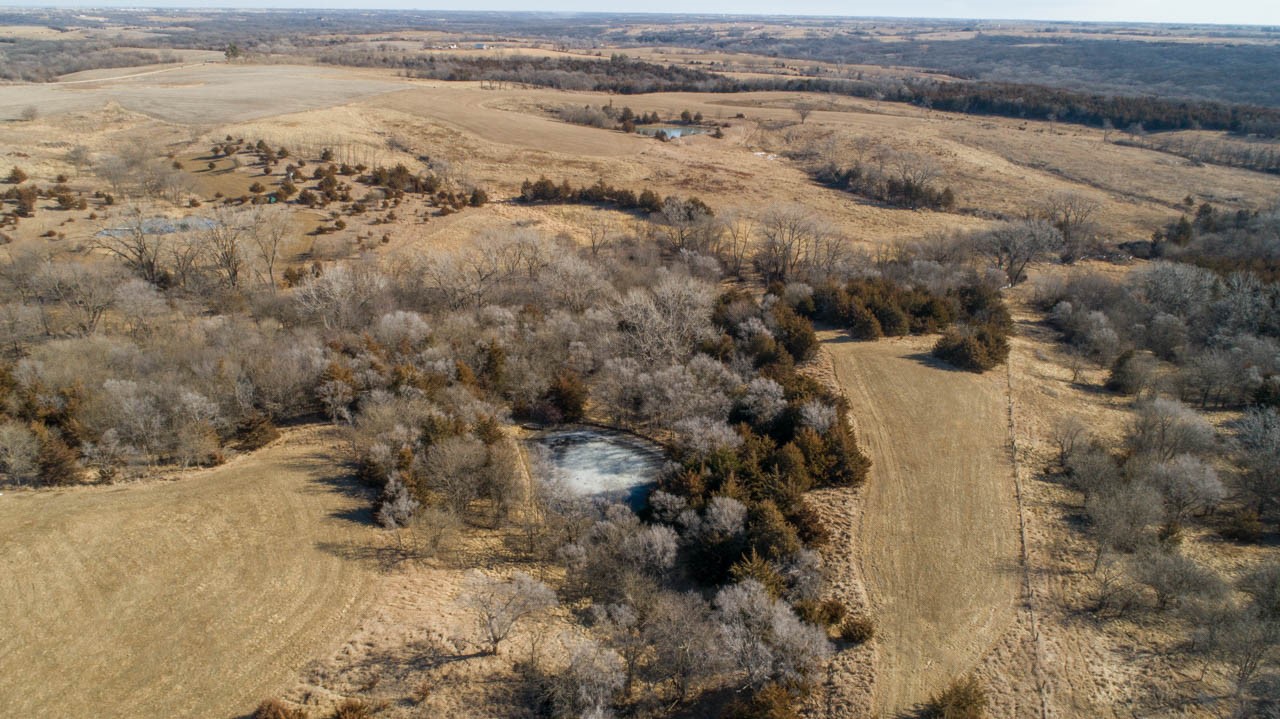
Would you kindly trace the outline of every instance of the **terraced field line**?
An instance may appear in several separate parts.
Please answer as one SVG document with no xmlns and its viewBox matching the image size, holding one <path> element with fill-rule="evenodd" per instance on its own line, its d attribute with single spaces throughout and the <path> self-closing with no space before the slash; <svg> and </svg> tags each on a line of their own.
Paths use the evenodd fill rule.
<svg viewBox="0 0 1280 719">
<path fill-rule="evenodd" d="M 374 532 L 368 521 L 368 502 L 356 495 L 336 449 L 337 434 L 328 427 L 296 429 L 272 446 L 222 467 L 164 483 L 0 495 L 0 705 L 8 717 L 227 717 L 244 715 L 264 697 L 280 690 L 308 660 L 318 657 L 351 630 L 368 600 L 371 572 L 356 557 Z"/>
<path fill-rule="evenodd" d="M 1000 372 L 982 375 L 948 369 L 927 356 L 932 338 L 909 338 L 855 343 L 832 331 L 821 335 L 832 356 L 836 374 L 849 399 L 861 442 L 873 461 L 859 534 L 863 573 L 877 622 L 880 647 L 875 705 L 882 716 L 896 716 L 912 710 L 953 679 L 972 670 L 1015 618 L 1020 592 L 1020 547 L 1014 479 L 1010 460 L 1005 376 Z"/>
</svg>

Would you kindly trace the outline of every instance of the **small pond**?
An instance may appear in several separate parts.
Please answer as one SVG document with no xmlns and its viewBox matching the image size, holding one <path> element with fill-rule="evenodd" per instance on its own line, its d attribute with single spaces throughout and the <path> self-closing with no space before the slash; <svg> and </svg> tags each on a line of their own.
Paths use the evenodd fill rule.
<svg viewBox="0 0 1280 719">
<path fill-rule="evenodd" d="M 639 134 L 650 136 L 656 136 L 658 132 L 662 132 L 666 134 L 668 138 L 676 138 L 701 134 L 705 134 L 711 131 L 709 128 L 698 126 L 664 125 L 645 125 L 643 126 L 638 126 L 635 131 Z"/>
<path fill-rule="evenodd" d="M 533 442 L 547 450 L 547 456 L 558 477 L 573 491 L 582 496 L 597 497 L 626 502 L 634 508 L 642 507 L 663 463 L 661 450 L 651 444 L 629 436 L 594 429 L 578 429 L 552 432 L 536 438 Z"/>
<path fill-rule="evenodd" d="M 203 217 L 169 218 L 161 217 L 145 218 L 139 223 L 143 232 L 147 234 L 159 235 L 196 230 L 210 229 L 216 224 L 212 219 Z M 135 227 L 120 227 L 100 230 L 96 235 L 104 237 L 126 237 L 134 233 Z"/>
</svg>

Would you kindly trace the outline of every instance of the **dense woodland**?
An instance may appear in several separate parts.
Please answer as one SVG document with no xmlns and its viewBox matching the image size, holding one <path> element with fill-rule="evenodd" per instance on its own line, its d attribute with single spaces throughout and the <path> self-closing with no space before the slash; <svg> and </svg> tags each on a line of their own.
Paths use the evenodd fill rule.
<svg viewBox="0 0 1280 719">
<path fill-rule="evenodd" d="M 606 36 L 622 42 L 696 47 L 805 61 L 816 60 L 838 63 L 921 68 L 941 72 L 953 77 L 990 83 L 1014 83 L 1027 87 L 1042 86 L 1089 93 L 1195 99 L 1272 106 L 1280 102 L 1276 89 L 1250 80 L 1260 69 L 1280 64 L 1280 50 L 1274 46 L 1248 46 L 1241 44 L 1192 44 L 1154 41 L 1121 42 L 1115 39 L 1016 36 L 981 31 L 981 24 L 971 21 L 953 29 L 963 32 L 978 30 L 975 36 L 950 40 L 914 36 L 908 32 L 903 42 L 886 42 L 861 29 L 821 36 L 785 37 L 763 33 L 750 36 L 716 36 L 692 29 L 660 29 L 623 38 L 618 32 Z"/>
<path fill-rule="evenodd" d="M 93 69 L 135 66 L 178 61 L 177 55 L 161 50 L 154 51 L 117 47 L 114 43 L 102 42 L 29 40 L 13 38 L 0 38 L 0 80 L 35 82 L 51 81 L 62 75 Z"/>
</svg>

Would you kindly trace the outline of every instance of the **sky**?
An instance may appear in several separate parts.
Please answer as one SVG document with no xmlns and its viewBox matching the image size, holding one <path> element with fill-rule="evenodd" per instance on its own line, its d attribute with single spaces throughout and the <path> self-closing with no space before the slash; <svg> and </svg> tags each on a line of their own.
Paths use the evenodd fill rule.
<svg viewBox="0 0 1280 719">
<path fill-rule="evenodd" d="M 0 0 L 0 5 L 16 6 L 97 7 L 253 7 L 394 9 L 600 12 L 613 11 L 755 14 L 791 14 L 896 17 L 969 18 L 1098 21 L 1280 25 L 1280 0 L 1109 0 L 786 0 L 646 0 L 633 6 L 589 0 L 365 0 L 268 0 L 264 3 L 229 0 L 91 0 L 84 2 L 61 0 Z"/>
</svg>

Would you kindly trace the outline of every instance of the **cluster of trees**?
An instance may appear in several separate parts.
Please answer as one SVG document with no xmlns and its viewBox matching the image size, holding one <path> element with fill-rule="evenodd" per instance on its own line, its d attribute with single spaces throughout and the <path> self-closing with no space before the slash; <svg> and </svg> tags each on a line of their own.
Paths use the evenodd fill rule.
<svg viewBox="0 0 1280 719">
<path fill-rule="evenodd" d="M 1280 134 L 1280 112 L 1270 107 L 1201 100 L 1178 100 L 1146 95 L 1112 95 L 1024 83 L 946 80 L 908 77 L 848 79 L 786 77 L 738 79 L 676 65 L 668 66 L 631 60 L 590 60 L 559 58 L 472 57 L 390 54 L 341 50 L 322 53 L 318 59 L 332 64 L 398 67 L 424 77 L 445 80 L 496 80 L 563 89 L 605 91 L 625 94 L 656 92 L 731 92 L 786 91 L 821 92 L 908 103 L 945 111 L 1045 120 L 1131 129 L 1134 133 L 1192 129 L 1208 129 L 1274 137 Z"/>
<path fill-rule="evenodd" d="M 1166 99 L 1154 96 L 1106 95 L 1028 84 L 939 80 L 930 78 L 839 80 L 816 78 L 744 80 L 735 91 L 781 90 L 835 93 L 878 100 L 896 101 L 949 112 L 1065 122 L 1091 126 L 1124 128 L 1134 133 L 1197 129 L 1217 130 L 1271 137 L 1280 136 L 1280 112 L 1270 107 L 1230 104 L 1220 102 Z"/>
<path fill-rule="evenodd" d="M 44 188 L 33 185 L 22 185 L 11 188 L 0 194 L 0 200 L 14 201 L 15 207 L 10 218 L 4 224 L 17 224 L 17 218 L 33 217 L 37 209 L 37 204 L 40 199 L 50 199 L 55 201 L 58 209 L 65 210 L 84 210 L 88 208 L 88 199 L 75 192 L 65 184 L 65 177 L 60 177 L 58 183 Z M 20 171 L 15 166 L 14 171 Z"/>
<path fill-rule="evenodd" d="M 1272 206 L 1260 211 L 1238 210 L 1234 213 L 1221 211 L 1206 202 L 1196 207 L 1193 218 L 1184 215 L 1153 235 L 1148 255 L 1173 259 L 1207 268 L 1223 276 L 1239 271 L 1249 272 L 1269 283 L 1280 281 L 1280 243 L 1276 239 L 1280 230 L 1280 206 Z M 1188 197 L 1184 202 L 1190 211 L 1195 202 Z"/>
<path fill-rule="evenodd" d="M 1277 449 L 1280 445 L 1280 419 L 1273 408 L 1252 410 L 1235 424 L 1234 436 L 1224 442 L 1205 419 L 1178 401 L 1157 397 L 1137 403 L 1121 447 L 1112 447 L 1090 434 L 1081 420 L 1067 420 L 1055 430 L 1059 451 L 1058 477 L 1081 495 L 1088 529 L 1096 544 L 1093 568 L 1097 584 L 1093 611 L 1109 617 L 1145 607 L 1183 625 L 1189 636 L 1185 651 L 1224 663 L 1242 715 L 1249 715 L 1273 697 L 1253 684 L 1260 672 L 1277 666 L 1280 617 L 1275 601 L 1280 591 L 1280 566 L 1272 562 L 1244 571 L 1232 587 L 1228 579 L 1180 550 L 1187 525 L 1208 524 L 1233 540 L 1256 541 L 1262 533 L 1261 520 L 1273 520 L 1280 479 Z M 1224 519 L 1219 510 L 1224 504 L 1233 508 Z"/>
<path fill-rule="evenodd" d="M 453 188 L 446 178 L 432 172 L 414 173 L 401 163 L 392 168 L 375 167 L 366 175 L 360 178 L 360 182 L 375 187 L 382 188 L 384 194 L 387 199 L 398 200 L 407 193 L 418 194 L 428 197 L 429 201 L 436 206 L 450 208 L 455 211 L 468 207 L 482 207 L 488 200 L 488 194 L 483 188 L 473 187 L 468 191 Z"/>
<path fill-rule="evenodd" d="M 1043 37 L 1029 44 L 1024 36 L 984 31 L 966 39 L 935 42 L 935 37 L 911 38 L 899 45 L 887 44 L 863 30 L 791 37 L 774 33 L 709 33 L 702 29 L 664 28 L 633 35 L 622 30 L 606 33 L 609 40 L 709 48 L 717 52 L 736 51 L 764 56 L 828 61 L 834 63 L 926 68 L 975 82 L 950 84 L 958 86 L 999 87 L 1012 105 L 1021 96 L 1028 110 L 1037 109 L 1048 97 L 1056 100 L 1047 111 L 1062 114 L 1062 108 L 1089 110 L 1091 101 L 1143 104 L 1143 100 L 1159 97 L 1174 117 L 1207 102 L 1250 103 L 1259 107 L 1274 107 L 1279 99 L 1273 88 L 1264 88 L 1248 79 L 1255 68 L 1276 62 L 1276 48 L 1212 43 L 1152 42 L 1147 39 L 1113 38 Z M 974 27 L 951 26 L 969 31 Z"/>
<path fill-rule="evenodd" d="M 141 141 L 127 144 L 114 154 L 103 154 L 94 164 L 94 172 L 109 184 L 113 195 L 129 195 L 162 199 L 176 203 L 190 191 L 190 177 L 175 161 L 172 155 L 149 142 Z"/>
<path fill-rule="evenodd" d="M 565 179 L 558 185 L 553 181 L 543 176 L 535 181 L 525 180 L 521 186 L 520 200 L 527 203 L 554 203 L 565 204 L 578 203 L 611 206 L 621 210 L 638 210 L 651 213 L 661 211 L 664 200 L 656 193 L 647 187 L 638 193 L 626 188 L 618 188 L 607 184 L 602 180 L 598 180 L 594 185 L 575 188 Z"/>
<path fill-rule="evenodd" d="M 796 308 L 802 313 L 842 327 L 857 339 L 874 340 L 880 337 L 944 332 L 933 350 L 935 356 L 959 367 L 975 371 L 984 371 L 1002 363 L 1008 355 L 1008 336 L 1012 331 L 1012 319 L 996 288 L 976 281 L 938 293 L 922 286 L 900 285 L 882 276 L 855 278 L 842 285 L 832 283 L 817 287 L 811 296 L 803 299 Z"/>
<path fill-rule="evenodd" d="M 800 205 L 773 205 L 758 211 L 734 208 L 718 214 L 697 197 L 661 197 L 647 188 L 637 195 L 633 191 L 608 185 L 602 181 L 588 187 L 574 188 L 567 180 L 558 185 L 545 177 L 533 182 L 526 180 L 522 185 L 520 200 L 526 202 L 576 202 L 636 210 L 646 213 L 654 222 L 645 229 L 664 251 L 694 254 L 715 260 L 731 274 L 741 277 L 753 267 L 768 282 L 819 280 L 851 271 L 852 254 L 847 239 L 819 214 Z M 609 227 L 592 228 L 592 245 L 596 248 L 610 242 Z"/>
<path fill-rule="evenodd" d="M 1159 260 L 1118 280 L 1094 274 L 1081 274 L 1063 282 L 1042 282 L 1036 295 L 1078 361 L 1092 361 L 1112 368 L 1108 386 L 1121 393 L 1144 396 L 1164 391 L 1201 406 L 1238 407 L 1260 404 L 1275 407 L 1280 400 L 1280 326 L 1277 322 L 1280 293 L 1275 283 L 1266 283 L 1251 273 L 1239 271 L 1224 276 L 1194 265 Z"/>
<path fill-rule="evenodd" d="M 759 300 L 742 291 L 716 292 L 717 268 L 692 252 L 659 254 L 649 240 L 637 238 L 593 256 L 529 235 L 490 237 L 453 253 L 426 254 L 358 282 L 382 290 L 362 306 L 348 299 L 343 264 L 304 284 L 296 294 L 309 316 L 325 325 L 327 363 L 316 380 L 315 396 L 335 422 L 351 422 L 363 476 L 380 490 L 377 519 L 412 538 L 403 545 L 421 553 L 442 551 L 461 522 L 517 526 L 523 551 L 566 564 L 565 597 L 591 601 L 593 635 L 566 667 L 530 667 L 530 692 L 558 712 L 695 702 L 711 690 L 730 687 L 749 697 L 783 694 L 793 706 L 829 646 L 826 631 L 801 617 L 839 623 L 843 612 L 819 608 L 820 565 L 811 547 L 826 535 L 802 494 L 815 486 L 857 484 L 868 467 L 848 426 L 840 397 L 794 370 L 817 347 L 811 324 L 773 294 Z M 512 413 L 550 421 L 590 418 L 665 438 L 673 461 L 643 518 L 623 506 L 601 507 L 570 494 L 546 469 L 527 496 L 514 446 L 500 427 Z M 491 597 L 511 594 L 488 582 L 475 591 L 485 651 L 497 651 L 514 623 L 493 617 Z M 691 583 L 709 588 L 707 593 L 687 591 Z M 544 595 L 527 587 L 520 596 Z"/>
<path fill-rule="evenodd" d="M 813 174 L 815 179 L 823 184 L 892 205 L 913 209 L 922 208 L 946 211 L 954 209 L 956 202 L 955 194 L 949 186 L 938 188 L 941 171 L 937 164 L 928 159 L 907 153 L 892 152 L 882 147 L 874 156 L 876 161 L 855 160 L 849 165 L 826 164 L 815 169 Z"/>
<path fill-rule="evenodd" d="M 6 37 L 0 43 L 0 79 L 21 82 L 50 82 L 63 75 L 87 70 L 180 62 L 180 58 L 172 52 L 143 50 L 136 47 L 116 47 L 111 42 L 93 41 L 44 40 L 15 37 Z"/>
<path fill-rule="evenodd" d="M 401 69 L 416 77 L 450 81 L 489 81 L 548 87 L 565 90 L 594 91 L 631 94 L 665 91 L 713 91 L 724 82 L 722 77 L 711 73 L 677 65 L 665 65 L 630 59 L 623 55 L 615 55 L 606 61 L 566 57 L 510 56 L 468 56 L 456 55 L 381 53 L 371 50 L 336 49 L 320 53 L 316 58 L 322 63 L 366 67 L 389 67 Z"/>
<path fill-rule="evenodd" d="M 656 112 L 637 114 L 628 106 L 618 109 L 611 103 L 597 107 L 589 105 L 581 106 L 566 106 L 557 111 L 558 117 L 566 122 L 593 127 L 613 129 L 628 133 L 636 132 L 638 126 L 665 122 Z M 678 122 L 685 125 L 699 125 L 703 123 L 702 113 L 683 110 L 680 115 Z M 716 137 L 722 137 L 718 127 Z M 671 123 L 677 120 L 666 120 Z"/>
<path fill-rule="evenodd" d="M 1210 138 L 1196 135 L 1188 136 L 1145 135 L 1133 134 L 1128 137 L 1118 140 L 1117 144 L 1127 144 L 1156 150 L 1184 157 L 1196 163 L 1205 163 L 1236 167 L 1272 174 L 1280 174 L 1280 146 L 1273 142 Z"/>
</svg>

